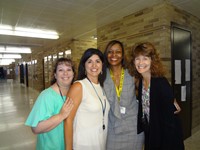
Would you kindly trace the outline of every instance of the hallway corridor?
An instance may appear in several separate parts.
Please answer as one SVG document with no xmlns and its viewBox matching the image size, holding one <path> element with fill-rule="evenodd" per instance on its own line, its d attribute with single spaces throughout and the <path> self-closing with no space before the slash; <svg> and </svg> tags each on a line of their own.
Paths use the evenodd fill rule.
<svg viewBox="0 0 200 150">
<path fill-rule="evenodd" d="M 31 109 L 33 104 L 39 93 L 34 90 L 30 88 L 27 88 L 23 85 L 15 82 L 11 80 L 0 80 L 0 150 L 34 150 L 35 146 L 36 136 L 32 133 L 30 128 L 23 125 Z M 199 130 L 192 136 L 185 141 L 185 144 L 186 150 L 200 150 L 200 127 Z"/>
<path fill-rule="evenodd" d="M 35 91 L 24 86 L 14 82 L 11 80 L 0 80 L 0 150 L 34 150 L 35 148 L 35 135 L 33 134 L 32 133 L 30 128 L 23 125 L 26 119 L 26 118 L 30 111 L 34 101 L 37 97 L 39 93 Z"/>
</svg>

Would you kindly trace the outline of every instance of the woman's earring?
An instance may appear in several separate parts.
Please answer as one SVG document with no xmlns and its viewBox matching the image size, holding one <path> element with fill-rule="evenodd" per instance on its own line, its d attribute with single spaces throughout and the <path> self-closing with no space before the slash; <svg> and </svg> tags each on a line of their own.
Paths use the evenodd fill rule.
<svg viewBox="0 0 200 150">
<path fill-rule="evenodd" d="M 102 76 L 103 72 L 101 69 L 101 74 Z"/>
</svg>

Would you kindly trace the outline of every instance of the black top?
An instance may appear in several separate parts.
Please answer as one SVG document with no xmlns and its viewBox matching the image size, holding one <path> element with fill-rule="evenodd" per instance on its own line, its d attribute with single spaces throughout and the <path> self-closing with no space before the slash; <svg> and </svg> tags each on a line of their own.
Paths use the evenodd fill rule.
<svg viewBox="0 0 200 150">
<path fill-rule="evenodd" d="M 151 78 L 150 89 L 150 117 L 149 121 L 148 134 L 145 134 L 145 146 L 146 146 L 145 150 L 183 150 L 184 148 L 183 140 L 182 135 L 182 129 L 180 121 L 177 114 L 176 116 L 174 113 L 175 109 L 176 109 L 173 103 L 174 102 L 174 98 L 172 88 L 169 83 L 165 77 L 161 77 L 163 78 Z M 139 84 L 138 95 L 139 104 L 138 115 L 138 133 L 140 133 L 144 130 L 142 124 L 142 98 L 141 100 L 142 94 L 142 79 Z"/>
</svg>

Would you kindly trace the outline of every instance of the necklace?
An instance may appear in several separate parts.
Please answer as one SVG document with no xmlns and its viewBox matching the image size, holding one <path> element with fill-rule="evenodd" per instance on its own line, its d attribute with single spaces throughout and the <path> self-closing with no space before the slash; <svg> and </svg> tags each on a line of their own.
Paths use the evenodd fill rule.
<svg viewBox="0 0 200 150">
<path fill-rule="evenodd" d="M 104 119 L 106 107 L 106 101 L 104 98 L 104 105 L 103 107 L 103 102 L 97 92 L 94 86 L 91 81 L 87 78 L 90 83 L 92 86 L 100 102 L 102 107 L 103 119 L 103 127 L 102 125 L 103 130 L 105 130 L 105 126 Z M 102 91 L 104 97 L 105 95 L 102 88 L 101 87 Z"/>
<path fill-rule="evenodd" d="M 61 91 L 60 87 L 58 83 L 56 83 L 59 89 L 60 95 L 64 103 L 64 101 L 65 101 Z"/>
</svg>

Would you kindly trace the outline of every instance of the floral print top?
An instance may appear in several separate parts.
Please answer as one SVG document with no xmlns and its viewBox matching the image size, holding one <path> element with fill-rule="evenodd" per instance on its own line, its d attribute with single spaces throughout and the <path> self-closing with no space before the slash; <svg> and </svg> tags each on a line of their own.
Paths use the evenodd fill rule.
<svg viewBox="0 0 200 150">
<path fill-rule="evenodd" d="M 150 110 L 149 112 L 150 108 L 150 84 L 147 90 L 146 90 L 143 85 L 142 92 L 142 102 L 143 116 L 144 118 L 146 116 L 149 122 Z"/>
</svg>

